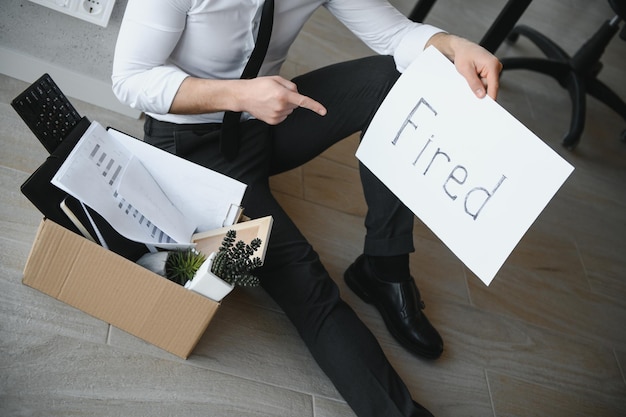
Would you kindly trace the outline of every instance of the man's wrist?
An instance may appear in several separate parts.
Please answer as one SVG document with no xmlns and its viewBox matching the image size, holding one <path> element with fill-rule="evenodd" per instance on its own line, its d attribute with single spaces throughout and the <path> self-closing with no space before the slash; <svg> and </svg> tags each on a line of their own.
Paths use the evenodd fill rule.
<svg viewBox="0 0 626 417">
<path fill-rule="evenodd" d="M 456 47 L 460 39 L 459 37 L 445 32 L 441 32 L 432 36 L 427 42 L 426 47 L 433 46 L 441 52 L 445 56 L 452 61 L 454 61 Z"/>
</svg>

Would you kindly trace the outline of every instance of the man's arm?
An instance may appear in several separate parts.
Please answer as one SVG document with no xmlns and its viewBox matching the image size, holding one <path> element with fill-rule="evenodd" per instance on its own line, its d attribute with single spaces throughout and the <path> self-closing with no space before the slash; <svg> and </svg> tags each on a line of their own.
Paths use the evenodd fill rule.
<svg viewBox="0 0 626 417">
<path fill-rule="evenodd" d="M 432 45 L 453 61 L 457 69 L 466 79 L 477 96 L 482 97 L 487 94 L 495 99 L 498 89 L 498 81 L 501 65 L 497 58 L 480 46 L 463 38 L 445 33 L 445 31 L 432 26 L 411 21 L 385 0 L 335 0 L 327 5 L 331 13 L 336 17 L 372 49 L 381 54 L 393 54 L 397 67 L 401 73 L 425 47 Z"/>
<path fill-rule="evenodd" d="M 191 77 L 187 77 L 180 86 L 174 98 L 169 112 L 180 114 L 196 114 L 228 111 L 247 112 L 272 126 L 281 122 L 298 107 L 306 108 L 322 116 L 326 115 L 326 110 L 324 106 L 309 97 L 299 94 L 295 84 L 279 76 L 270 76 L 268 77 L 260 77 L 248 80 L 210 80 Z"/>
</svg>

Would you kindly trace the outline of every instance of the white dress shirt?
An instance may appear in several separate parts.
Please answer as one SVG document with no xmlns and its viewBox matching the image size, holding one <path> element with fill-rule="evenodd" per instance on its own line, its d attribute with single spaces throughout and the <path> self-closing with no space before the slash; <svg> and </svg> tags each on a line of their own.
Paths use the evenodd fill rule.
<svg viewBox="0 0 626 417">
<path fill-rule="evenodd" d="M 205 123 L 222 122 L 223 112 L 198 115 L 183 115 L 167 114 L 181 83 L 188 76 L 212 79 L 238 79 L 253 49 L 264 0 L 129 0 L 116 45 L 112 79 L 114 92 L 120 101 L 160 120 L 178 123 Z M 340 21 L 368 46 L 379 54 L 392 55 L 399 70 L 403 71 L 422 50 L 430 37 L 441 30 L 429 25 L 412 22 L 384 0 L 275 0 L 275 13 L 272 35 L 266 58 L 258 75 L 278 75 L 289 49 L 305 23 L 318 7 L 324 6 Z"/>
</svg>

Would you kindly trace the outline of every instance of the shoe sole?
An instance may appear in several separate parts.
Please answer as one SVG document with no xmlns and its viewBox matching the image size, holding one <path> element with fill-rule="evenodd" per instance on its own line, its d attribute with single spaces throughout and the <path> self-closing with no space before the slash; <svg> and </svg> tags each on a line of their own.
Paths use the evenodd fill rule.
<svg viewBox="0 0 626 417">
<path fill-rule="evenodd" d="M 402 346 L 410 352 L 414 353 L 426 359 L 436 359 L 440 357 L 443 352 L 435 353 L 417 348 L 405 340 L 402 336 L 398 334 L 390 324 L 391 320 L 383 308 L 368 293 L 363 287 L 362 288 L 352 272 L 352 265 L 344 272 L 344 280 L 349 288 L 360 298 L 366 303 L 374 306 L 379 312 L 389 332 Z"/>
</svg>

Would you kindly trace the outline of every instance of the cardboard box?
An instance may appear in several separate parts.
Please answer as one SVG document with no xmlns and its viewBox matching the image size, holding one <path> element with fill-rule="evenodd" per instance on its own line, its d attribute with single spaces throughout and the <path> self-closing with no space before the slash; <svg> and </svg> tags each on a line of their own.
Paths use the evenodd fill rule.
<svg viewBox="0 0 626 417">
<path fill-rule="evenodd" d="M 189 356 L 218 309 L 219 304 L 168 280 L 68 230 L 49 220 L 42 220 L 24 270 L 23 283 L 72 306 L 182 358 Z"/>
<path fill-rule="evenodd" d="M 187 229 L 210 230 L 198 238 L 198 246 L 207 255 L 220 247 L 223 236 L 231 228 L 237 228 L 247 236 L 258 237 L 264 241 L 263 256 L 271 227 L 271 217 L 249 222 L 249 225 L 234 224 L 241 214 L 240 206 L 246 185 L 233 179 L 185 160 L 114 129 L 108 129 L 84 117 L 61 142 L 49 147 L 51 154 L 21 187 L 21 191 L 44 215 L 24 269 L 23 283 L 182 358 L 189 357 L 219 307 L 218 303 L 152 272 L 133 262 L 146 251 L 146 243 L 158 247 L 154 240 L 136 239 L 130 241 L 128 222 L 119 221 L 119 216 L 129 216 L 130 207 L 144 206 L 152 213 L 148 223 L 173 230 L 188 239 Z M 108 212 L 112 202 L 107 196 L 115 196 L 121 187 L 126 187 L 128 194 L 122 193 L 127 208 L 112 216 L 117 223 L 100 217 L 99 212 Z M 94 240 L 88 225 L 94 226 L 110 251 L 77 233 L 84 232 Z M 99 153 L 98 162 L 85 165 L 85 161 L 94 161 L 95 152 L 85 154 L 83 140 L 95 145 Z M 96 184 L 90 181 L 94 177 L 110 187 L 103 192 L 90 193 Z M 130 181 L 121 181 L 122 168 L 141 175 L 129 175 Z M 165 210 L 171 205 L 185 209 L 185 214 L 167 215 L 175 210 Z M 76 193 L 86 193 L 95 204 L 78 197 Z M 117 169 L 101 169 L 98 165 L 106 159 L 107 168 L 115 165 Z M 125 233 L 119 233 L 116 224 L 126 228 Z M 82 202 L 91 207 L 87 216 Z M 176 222 L 182 218 L 191 222 Z M 216 229 L 226 224 L 233 226 Z M 177 237 L 177 242 L 188 242 Z"/>
</svg>

